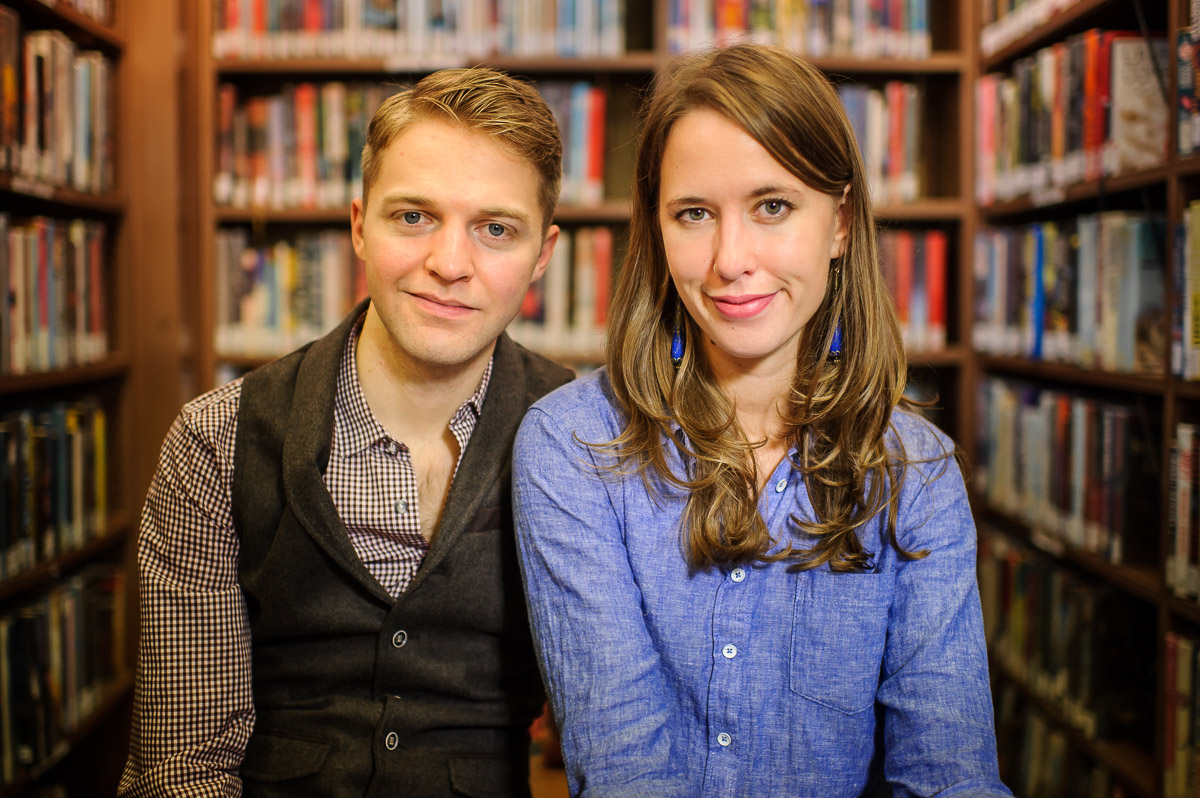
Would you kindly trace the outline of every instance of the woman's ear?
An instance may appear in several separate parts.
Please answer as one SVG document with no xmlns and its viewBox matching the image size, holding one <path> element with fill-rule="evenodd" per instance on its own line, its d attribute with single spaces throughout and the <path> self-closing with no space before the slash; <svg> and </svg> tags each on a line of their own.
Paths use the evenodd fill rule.
<svg viewBox="0 0 1200 798">
<path fill-rule="evenodd" d="M 844 256 L 848 239 L 852 217 L 851 205 L 848 200 L 851 185 L 847 184 L 843 191 L 842 196 L 835 210 L 835 229 L 830 252 L 830 260 Z"/>
</svg>

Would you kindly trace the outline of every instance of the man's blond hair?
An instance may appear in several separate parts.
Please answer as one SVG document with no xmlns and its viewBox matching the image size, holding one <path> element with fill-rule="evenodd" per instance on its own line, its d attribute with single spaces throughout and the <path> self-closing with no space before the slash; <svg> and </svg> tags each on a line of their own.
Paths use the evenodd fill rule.
<svg viewBox="0 0 1200 798">
<path fill-rule="evenodd" d="M 362 174 L 362 200 L 365 208 L 369 192 L 378 175 L 382 153 L 410 124 L 423 119 L 447 120 L 492 137 L 505 148 L 532 164 L 540 177 L 539 205 L 543 215 L 543 230 L 549 226 L 559 194 L 561 180 L 562 146 L 558 126 L 550 109 L 534 86 L 490 68 L 473 67 L 441 70 L 425 77 L 411 87 L 392 96 L 382 103 L 371 120 L 361 158 Z"/>
</svg>

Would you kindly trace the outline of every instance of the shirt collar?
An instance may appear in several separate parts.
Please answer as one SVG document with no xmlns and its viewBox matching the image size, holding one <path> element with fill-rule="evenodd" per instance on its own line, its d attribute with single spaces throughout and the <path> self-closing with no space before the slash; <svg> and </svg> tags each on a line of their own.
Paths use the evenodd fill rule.
<svg viewBox="0 0 1200 798">
<path fill-rule="evenodd" d="M 331 456 L 350 457 L 362 452 L 374 444 L 391 440 L 386 430 L 376 419 L 367 403 L 358 377 L 355 352 L 366 314 L 364 312 L 355 323 L 342 354 L 337 383 L 334 413 L 334 435 Z M 451 425 L 462 423 L 468 413 L 475 415 L 472 422 L 481 416 L 483 404 L 490 381 L 494 358 L 493 354 L 475 391 L 456 411 L 451 420 Z"/>
</svg>

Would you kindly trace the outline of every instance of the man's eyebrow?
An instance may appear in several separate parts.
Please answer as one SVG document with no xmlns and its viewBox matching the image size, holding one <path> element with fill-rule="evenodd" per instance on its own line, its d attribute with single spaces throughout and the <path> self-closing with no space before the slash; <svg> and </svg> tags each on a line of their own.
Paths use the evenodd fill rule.
<svg viewBox="0 0 1200 798">
<path fill-rule="evenodd" d="M 480 214 L 482 216 L 506 218 L 519 223 L 527 224 L 531 224 L 531 216 L 526 212 L 516 208 L 506 207 L 491 207 L 481 209 Z"/>
<path fill-rule="evenodd" d="M 419 195 L 401 194 L 388 194 L 382 198 L 381 203 L 385 205 L 411 205 L 421 207 L 428 207 L 434 204 L 431 198 Z"/>
<path fill-rule="evenodd" d="M 398 194 L 387 194 L 381 199 L 381 204 L 387 207 L 399 205 L 404 205 L 422 208 L 430 208 L 435 206 L 434 199 L 425 196 L 410 194 Z M 516 208 L 500 206 L 481 208 L 478 215 L 483 216 L 504 218 L 527 225 L 531 223 L 531 217 L 529 213 Z"/>
</svg>

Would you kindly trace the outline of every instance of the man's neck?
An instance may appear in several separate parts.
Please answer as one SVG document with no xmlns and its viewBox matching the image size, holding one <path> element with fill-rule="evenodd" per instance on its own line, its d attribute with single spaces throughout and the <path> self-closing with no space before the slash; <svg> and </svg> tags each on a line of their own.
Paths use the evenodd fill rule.
<svg viewBox="0 0 1200 798">
<path fill-rule="evenodd" d="M 443 437 L 454 414 L 477 390 L 493 351 L 494 344 L 466 363 L 453 366 L 436 366 L 414 362 L 392 345 L 383 324 L 373 312 L 368 311 L 355 351 L 355 359 L 359 382 L 370 411 L 392 438 L 414 448 L 425 442 Z"/>
</svg>

